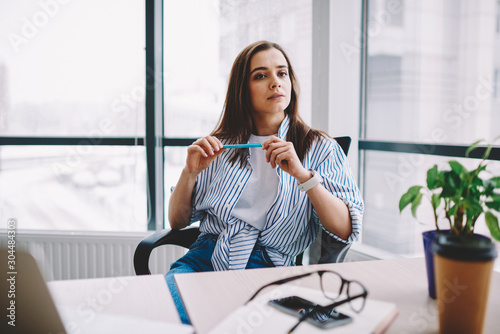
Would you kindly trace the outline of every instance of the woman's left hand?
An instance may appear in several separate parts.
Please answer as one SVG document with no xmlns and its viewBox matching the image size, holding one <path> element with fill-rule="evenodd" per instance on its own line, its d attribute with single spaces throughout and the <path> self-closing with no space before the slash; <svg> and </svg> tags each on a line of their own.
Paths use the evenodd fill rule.
<svg viewBox="0 0 500 334">
<path fill-rule="evenodd" d="M 301 162 L 298 157 L 292 142 L 285 141 L 275 136 L 272 136 L 263 143 L 262 147 L 266 152 L 266 159 L 271 165 L 273 169 L 277 166 L 295 178 L 301 183 L 306 181 L 311 177 L 311 173 L 303 167 Z"/>
<path fill-rule="evenodd" d="M 344 202 L 332 194 L 323 186 L 318 185 L 308 190 L 307 194 L 318 215 L 320 221 L 327 230 L 346 240 L 352 232 L 352 220 L 348 208 Z M 265 141 L 262 146 L 266 151 L 266 158 L 273 168 L 277 166 L 295 178 L 300 183 L 304 183 L 312 177 L 311 172 L 303 167 L 292 143 L 284 141 L 277 137 L 273 136 Z"/>
</svg>

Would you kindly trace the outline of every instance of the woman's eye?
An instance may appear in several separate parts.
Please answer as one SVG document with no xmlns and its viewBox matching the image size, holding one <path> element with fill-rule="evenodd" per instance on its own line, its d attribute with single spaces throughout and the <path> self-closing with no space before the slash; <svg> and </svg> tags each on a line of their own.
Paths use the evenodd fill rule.
<svg viewBox="0 0 500 334">
<path fill-rule="evenodd" d="M 264 74 L 261 73 L 256 75 L 255 74 L 254 79 L 261 79 L 265 77 Z"/>
<path fill-rule="evenodd" d="M 279 76 L 284 77 L 288 75 L 289 74 L 285 71 L 283 71 L 279 73 Z"/>
</svg>

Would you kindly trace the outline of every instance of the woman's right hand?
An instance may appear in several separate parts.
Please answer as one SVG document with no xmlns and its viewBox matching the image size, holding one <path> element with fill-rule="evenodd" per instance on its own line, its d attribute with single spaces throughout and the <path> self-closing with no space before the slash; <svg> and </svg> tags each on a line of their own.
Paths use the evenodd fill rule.
<svg viewBox="0 0 500 334">
<path fill-rule="evenodd" d="M 188 172 L 193 175 L 197 175 L 209 166 L 220 154 L 227 150 L 222 148 L 222 143 L 215 137 L 211 136 L 207 136 L 197 140 L 191 145 L 188 148 L 188 155 L 186 161 L 186 167 Z"/>
</svg>

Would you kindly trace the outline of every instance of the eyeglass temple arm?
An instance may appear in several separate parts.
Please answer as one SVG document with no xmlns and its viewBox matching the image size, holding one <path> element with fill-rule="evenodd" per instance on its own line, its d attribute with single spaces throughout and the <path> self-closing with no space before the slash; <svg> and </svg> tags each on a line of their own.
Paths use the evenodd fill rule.
<svg viewBox="0 0 500 334">
<path fill-rule="evenodd" d="M 334 303 L 326 306 L 316 305 L 317 306 L 312 308 L 301 316 L 298 321 L 288 332 L 288 334 L 290 334 L 305 320 L 312 315 L 313 312 L 318 308 L 326 311 L 325 313 L 328 317 L 333 318 L 328 312 L 336 307 L 341 305 L 349 301 L 358 297 L 362 296 L 363 295 L 358 295 L 358 296 L 337 302 Z"/>
<path fill-rule="evenodd" d="M 317 308 L 322 308 L 324 309 L 328 307 L 328 306 L 323 307 L 323 306 L 316 304 L 315 306 L 310 308 L 308 311 L 301 315 L 301 316 L 298 321 L 288 332 L 288 334 L 290 334 L 305 320 L 309 317 L 310 317 L 313 311 Z M 332 316 L 327 313 L 327 314 L 330 318 L 334 318 Z M 345 303 L 344 302 L 344 301 L 340 303 L 341 304 Z"/>
<path fill-rule="evenodd" d="M 270 286 L 275 285 L 279 285 L 295 280 L 305 277 L 314 273 L 313 271 L 312 273 L 308 273 L 283 279 L 269 283 L 263 286 L 257 290 L 247 302 L 245 302 L 245 305 L 254 299 L 261 291 Z"/>
<path fill-rule="evenodd" d="M 343 300 L 335 302 L 329 305 L 323 306 L 319 305 L 317 306 L 321 309 L 328 310 L 334 309 L 334 308 L 343 304 L 351 301 L 358 298 L 362 297 L 366 298 L 368 294 L 368 292 L 366 291 L 362 293 L 351 297 L 349 297 Z"/>
<path fill-rule="evenodd" d="M 351 301 L 351 300 L 356 299 L 360 297 L 366 297 L 368 293 L 365 291 L 364 293 L 357 295 L 353 297 L 348 297 L 347 299 L 340 301 L 334 303 L 326 306 L 317 305 L 316 307 L 312 308 L 301 316 L 298 321 L 288 332 L 288 334 L 292 333 L 304 320 L 311 316 L 311 315 L 315 308 L 326 310 L 327 312 L 324 312 L 331 318 L 333 318 L 328 312 L 338 306 Z"/>
</svg>

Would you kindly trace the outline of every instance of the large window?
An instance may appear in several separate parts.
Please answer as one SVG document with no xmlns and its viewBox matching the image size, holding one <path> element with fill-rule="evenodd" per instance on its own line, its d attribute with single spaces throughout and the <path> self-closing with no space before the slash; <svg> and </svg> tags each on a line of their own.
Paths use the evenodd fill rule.
<svg viewBox="0 0 500 334">
<path fill-rule="evenodd" d="M 367 3 L 367 21 L 366 106 L 364 118 L 365 125 L 360 147 L 364 149 L 364 195 L 366 207 L 363 234 L 363 243 L 397 254 L 412 254 L 421 250 L 421 231 L 433 228 L 432 224 L 418 224 L 408 212 L 399 214 L 397 205 L 400 197 L 412 184 L 425 184 L 426 171 L 434 164 L 445 164 L 450 157 L 445 158 L 439 155 L 453 155 L 452 151 L 458 149 L 464 152 L 467 146 L 480 139 L 493 143 L 500 134 L 500 102 L 496 96 L 498 87 L 498 71 L 500 67 L 500 37 L 497 26 L 500 3 L 496 0 L 475 1 L 433 0 L 417 1 L 371 0 Z M 467 166 L 474 166 L 478 160 L 461 158 L 459 153 L 454 159 L 458 159 Z M 500 174 L 500 163 L 494 162 L 489 166 L 496 175 Z M 477 222 L 477 232 L 489 234 L 483 222 Z M 419 214 L 419 219 L 423 222 L 432 220 L 423 209 Z"/>
<path fill-rule="evenodd" d="M 145 11 L 144 0 L 121 0 L 49 1 L 28 0 L 24 1 L 1 1 L 0 7 L 0 134 L 3 138 L 0 148 L 0 222 L 6 223 L 8 218 L 17 218 L 19 229 L 136 231 L 146 229 L 148 219 L 145 168 L 146 161 L 144 147 L 134 138 L 142 138 L 145 133 L 144 92 L 145 82 Z"/>
</svg>

